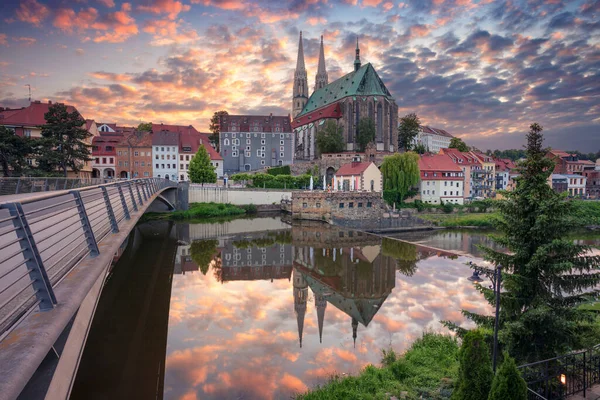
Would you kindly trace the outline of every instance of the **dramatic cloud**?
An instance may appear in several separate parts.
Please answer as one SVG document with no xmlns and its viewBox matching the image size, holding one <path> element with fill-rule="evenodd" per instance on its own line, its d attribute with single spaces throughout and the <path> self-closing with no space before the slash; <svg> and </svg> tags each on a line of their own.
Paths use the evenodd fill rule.
<svg viewBox="0 0 600 400">
<path fill-rule="evenodd" d="M 32 24 L 39 27 L 44 20 L 49 16 L 50 12 L 49 8 L 45 5 L 40 3 L 35 0 L 22 0 L 20 4 L 15 13 L 17 19 L 24 22 Z"/>
</svg>

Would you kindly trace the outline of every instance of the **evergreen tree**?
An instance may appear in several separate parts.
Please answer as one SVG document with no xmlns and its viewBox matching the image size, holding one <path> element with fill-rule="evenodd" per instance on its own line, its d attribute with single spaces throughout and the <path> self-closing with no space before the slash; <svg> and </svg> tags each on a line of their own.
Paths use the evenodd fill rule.
<svg viewBox="0 0 600 400">
<path fill-rule="evenodd" d="M 4 177 L 15 176 L 20 176 L 24 170 L 28 167 L 27 162 L 27 158 L 32 157 L 34 152 L 34 142 L 29 138 L 19 136 L 5 128 L 4 126 L 0 126 L 0 166 L 2 169 Z"/>
<path fill-rule="evenodd" d="M 505 354 L 503 362 L 500 366 L 493 380 L 488 400 L 527 400 L 527 385 L 516 366 L 514 359 L 507 354 Z"/>
<path fill-rule="evenodd" d="M 202 144 L 190 162 L 189 169 L 189 173 L 190 181 L 194 183 L 216 183 L 217 175 L 215 171 L 215 167 L 211 164 L 211 161 L 207 151 Z"/>
<path fill-rule="evenodd" d="M 227 111 L 216 111 L 211 119 L 209 129 L 212 134 L 208 137 L 211 143 L 216 150 L 219 151 L 220 145 L 220 117 L 229 115 Z"/>
<path fill-rule="evenodd" d="M 320 153 L 336 153 L 344 151 L 345 147 L 344 141 L 342 133 L 342 127 L 332 120 L 328 120 L 324 125 L 324 127 L 318 131 L 316 138 L 317 147 Z"/>
<path fill-rule="evenodd" d="M 414 141 L 420 131 L 421 125 L 419 117 L 415 113 L 411 113 L 401 118 L 399 127 L 398 128 L 398 149 L 404 149 L 407 151 L 412 150 Z"/>
<path fill-rule="evenodd" d="M 383 177 L 384 191 L 396 191 L 398 194 L 398 201 L 402 202 L 409 190 L 419 182 L 420 177 L 420 173 L 418 164 L 419 160 L 419 155 L 413 152 L 406 152 L 401 154 L 397 154 L 385 157 L 381 166 L 381 170 Z"/>
<path fill-rule="evenodd" d="M 469 332 L 463 337 L 463 342 L 459 351 L 459 371 L 458 381 L 451 397 L 452 400 L 481 400 L 487 398 L 491 387 L 493 376 L 489 353 L 489 347 L 485 340 L 483 333 L 477 329 Z"/>
<path fill-rule="evenodd" d="M 150 122 L 146 123 L 140 123 L 137 128 L 136 130 L 140 132 L 151 132 L 152 130 L 152 123 Z"/>
<path fill-rule="evenodd" d="M 463 140 L 457 137 L 453 137 L 450 142 L 449 148 L 454 148 L 462 152 L 467 152 L 470 150 Z"/>
<path fill-rule="evenodd" d="M 502 289 L 500 303 L 500 343 L 520 362 L 531 362 L 554 357 L 576 347 L 578 326 L 587 322 L 589 318 L 588 314 L 576 306 L 599 292 L 595 289 L 600 281 L 600 256 L 592 256 L 590 246 L 577 244 L 567 237 L 570 227 L 569 217 L 572 212 L 572 203 L 565 200 L 564 196 L 553 191 L 547 181 L 554 168 L 554 162 L 545 156 L 547 150 L 542 147 L 543 140 L 542 127 L 534 122 L 527 136 L 527 159 L 518 165 L 520 174 L 515 190 L 504 193 L 505 199 L 497 203 L 501 217 L 497 221 L 497 230 L 501 234 L 493 237 L 495 242 L 509 251 L 505 252 L 484 248 L 484 259 L 495 265 L 502 265 Z M 492 327 L 494 317 L 474 314 L 463 310 L 464 314 L 482 326 Z M 496 304 L 493 290 L 477 286 L 489 303 Z M 474 269 L 490 273 L 494 271 L 474 264 Z"/>
<path fill-rule="evenodd" d="M 364 118 L 359 121 L 358 130 L 358 134 L 356 140 L 358 148 L 358 151 L 364 151 L 369 143 L 373 142 L 375 140 L 376 130 L 374 121 L 370 118 Z"/>
<path fill-rule="evenodd" d="M 42 126 L 42 137 L 40 141 L 41 154 L 38 160 L 40 168 L 48 173 L 52 173 L 57 170 L 62 172 L 66 178 L 68 169 L 70 169 L 77 174 L 84 165 L 85 161 L 91 161 L 91 145 L 85 142 L 92 136 L 85 128 L 85 121 L 77 111 L 69 112 L 67 108 L 64 104 L 56 103 L 49 107 L 49 111 L 44 116 L 46 121 L 46 125 Z"/>
</svg>

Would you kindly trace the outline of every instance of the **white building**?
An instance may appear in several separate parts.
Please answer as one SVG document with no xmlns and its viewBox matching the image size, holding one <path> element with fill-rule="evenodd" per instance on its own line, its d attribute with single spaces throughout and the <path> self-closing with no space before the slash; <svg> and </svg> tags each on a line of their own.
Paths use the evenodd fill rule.
<svg viewBox="0 0 600 400">
<path fill-rule="evenodd" d="M 587 179 L 585 176 L 573 174 L 551 174 L 551 180 L 562 179 L 564 182 L 565 178 L 567 182 L 567 189 L 569 196 L 580 197 L 586 195 L 586 189 Z"/>
<path fill-rule="evenodd" d="M 420 131 L 415 139 L 414 144 L 421 144 L 430 152 L 436 154 L 443 148 L 449 148 L 451 139 L 454 137 L 444 130 L 427 126 L 421 126 Z"/>
<path fill-rule="evenodd" d="M 153 177 L 162 178 L 178 181 L 179 140 L 179 134 L 175 132 L 165 131 L 163 130 L 152 134 L 152 147 L 153 173 Z"/>
<path fill-rule="evenodd" d="M 186 132 L 181 132 L 179 138 L 179 181 L 189 181 L 189 165 L 191 160 L 198 150 L 200 146 L 204 146 L 207 151 L 218 178 L 223 178 L 223 159 L 220 155 L 210 144 L 207 134 L 202 133 L 195 131 L 190 131 Z"/>
<path fill-rule="evenodd" d="M 382 176 L 381 172 L 373 162 L 363 162 L 357 161 L 341 166 L 340 168 L 335 174 L 333 178 L 333 188 L 336 192 L 338 190 L 349 191 L 358 191 L 381 192 L 383 187 L 382 182 Z"/>
<path fill-rule="evenodd" d="M 419 163 L 421 181 L 420 185 L 421 199 L 424 203 L 435 204 L 448 203 L 457 204 L 464 204 L 464 199 L 465 177 L 461 167 L 454 163 L 450 157 L 446 154 L 438 154 L 432 155 L 429 154 L 421 156 Z"/>
</svg>

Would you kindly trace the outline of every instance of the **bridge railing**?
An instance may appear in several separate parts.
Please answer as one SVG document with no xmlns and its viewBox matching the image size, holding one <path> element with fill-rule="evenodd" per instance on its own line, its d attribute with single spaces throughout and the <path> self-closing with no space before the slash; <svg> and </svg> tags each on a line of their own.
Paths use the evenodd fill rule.
<svg viewBox="0 0 600 400">
<path fill-rule="evenodd" d="M 31 177 L 0 177 L 0 196 L 4 195 L 8 195 L 34 193 L 61 190 L 69 190 L 98 185 L 115 182 L 115 179 L 102 178 L 75 178 Z"/>
<path fill-rule="evenodd" d="M 48 311 L 58 304 L 53 289 L 69 271 L 87 256 L 96 257 L 99 253 L 98 244 L 111 233 L 117 233 L 123 222 L 131 218 L 131 213 L 152 199 L 154 194 L 167 187 L 176 187 L 176 182 L 153 178 L 124 181 L 52 194 L 39 194 L 20 202 L 0 204 L 0 340 L 22 318 L 37 308 Z"/>
</svg>

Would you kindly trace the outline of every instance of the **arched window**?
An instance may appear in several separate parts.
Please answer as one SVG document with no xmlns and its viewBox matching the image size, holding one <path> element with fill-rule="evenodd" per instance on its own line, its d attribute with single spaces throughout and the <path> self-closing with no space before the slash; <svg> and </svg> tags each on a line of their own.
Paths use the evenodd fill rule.
<svg viewBox="0 0 600 400">
<path fill-rule="evenodd" d="M 224 139 L 224 145 L 227 146 L 230 144 L 229 139 Z"/>
<path fill-rule="evenodd" d="M 360 106 L 359 101 L 356 101 L 355 121 L 355 137 L 358 137 L 358 127 L 360 119 Z M 352 140 L 350 140 L 351 138 L 349 135 L 349 142 L 355 142 Z"/>
<path fill-rule="evenodd" d="M 390 145 L 396 145 L 393 141 L 393 118 L 393 114 L 392 107 L 389 107 L 389 114 L 388 112 L 389 118 L 389 141 Z"/>
<path fill-rule="evenodd" d="M 368 117 L 375 122 L 374 115 L 374 110 L 373 103 L 371 102 L 369 102 L 368 107 Z"/>
<path fill-rule="evenodd" d="M 370 189 L 372 193 L 374 190 L 374 180 L 371 180 L 370 183 L 371 189 Z"/>
<path fill-rule="evenodd" d="M 383 140 L 383 112 L 381 102 L 378 102 L 377 107 L 377 119 L 376 124 L 377 122 L 376 130 L 377 128 L 377 142 L 382 144 Z"/>
</svg>

